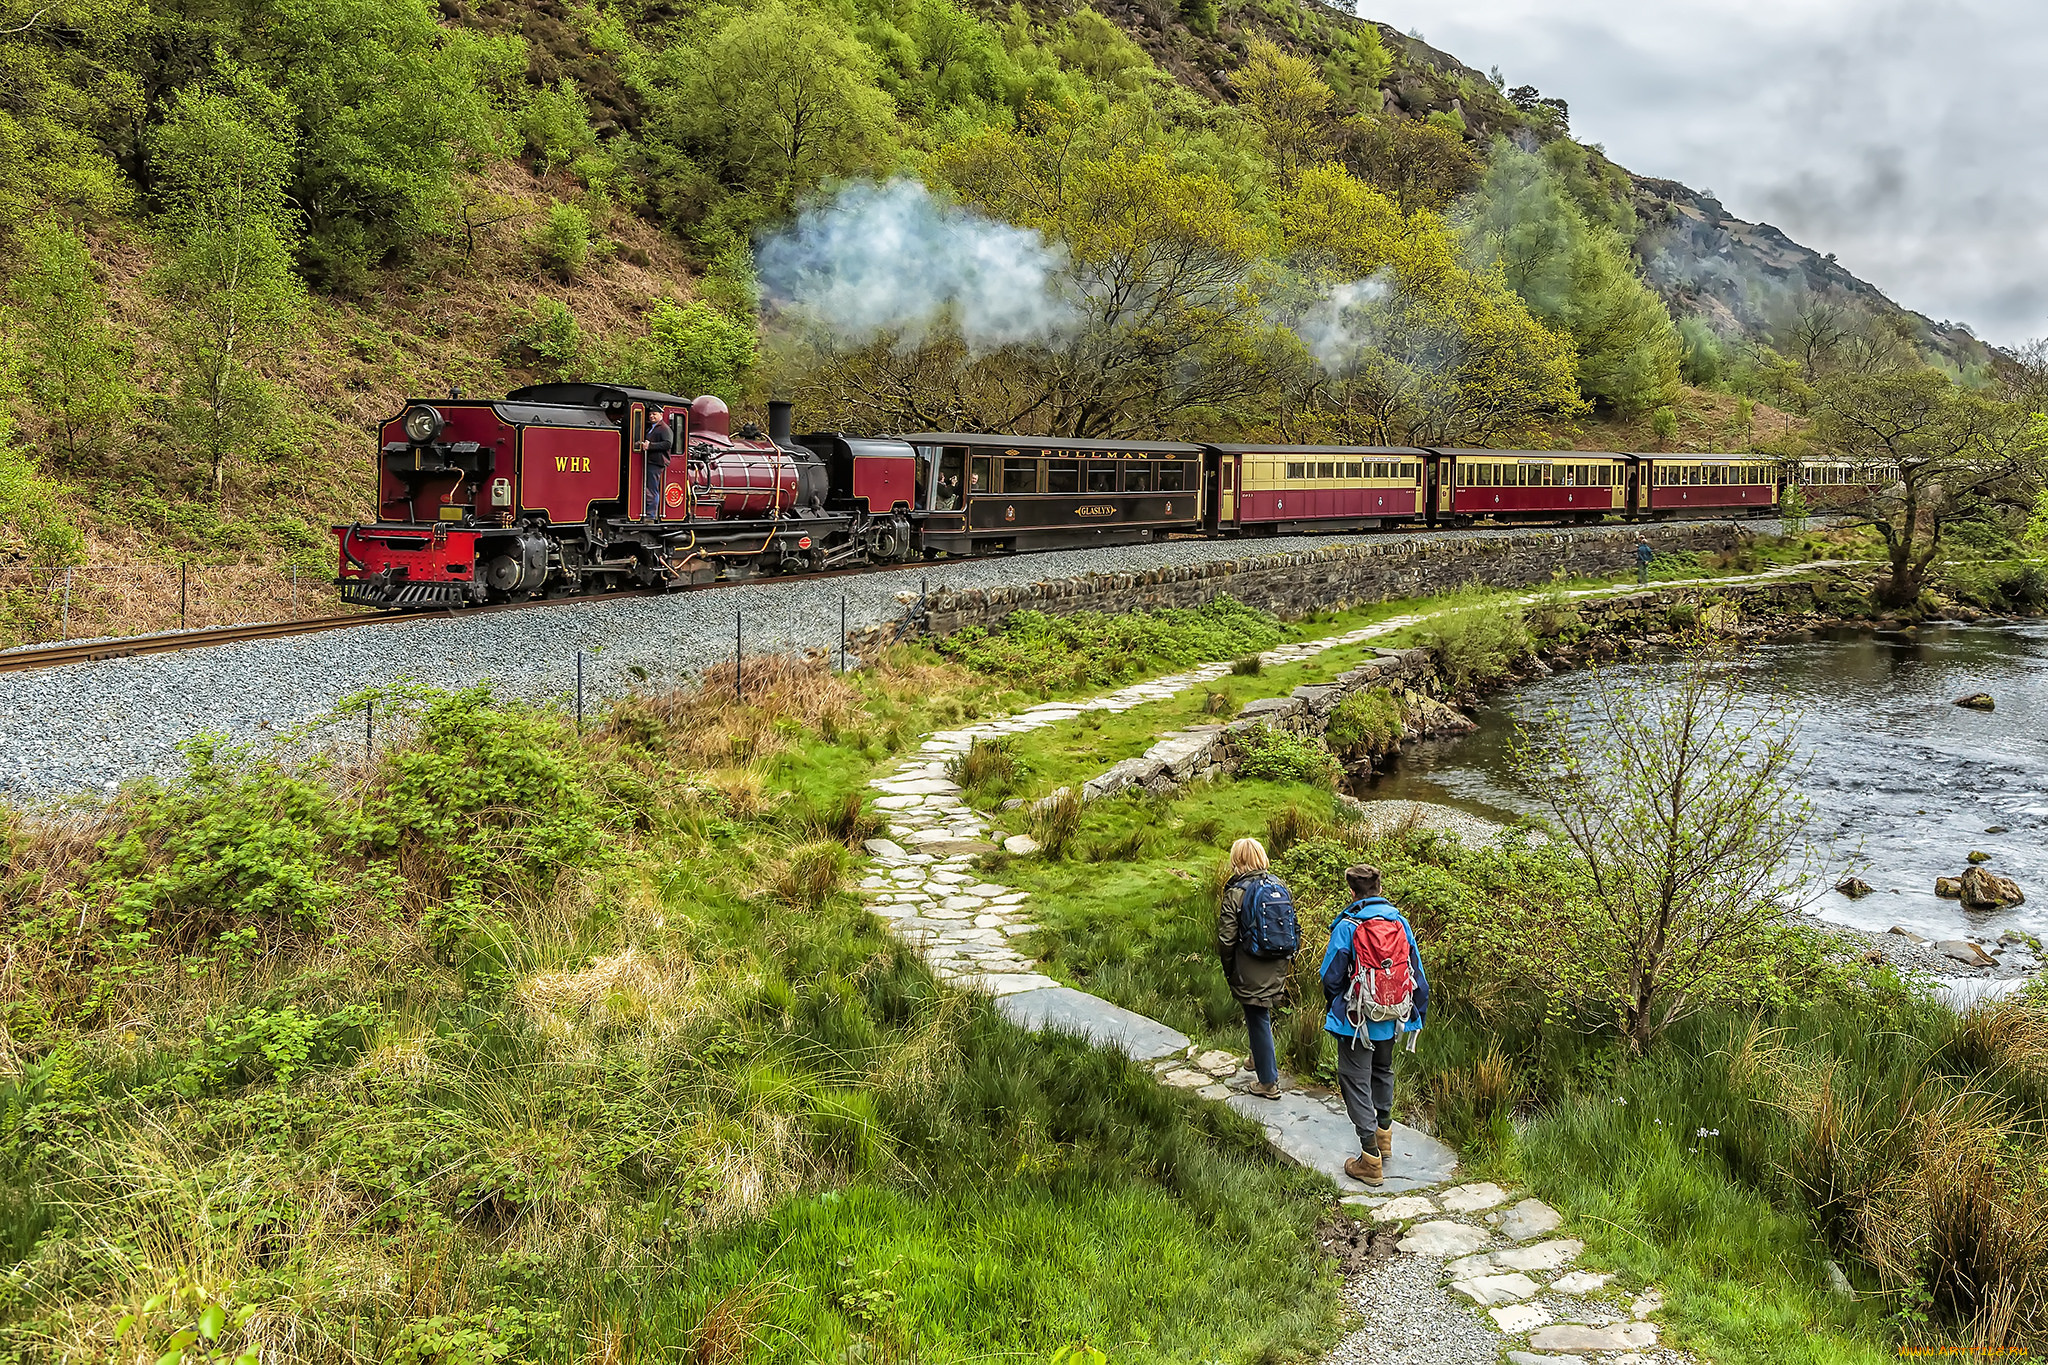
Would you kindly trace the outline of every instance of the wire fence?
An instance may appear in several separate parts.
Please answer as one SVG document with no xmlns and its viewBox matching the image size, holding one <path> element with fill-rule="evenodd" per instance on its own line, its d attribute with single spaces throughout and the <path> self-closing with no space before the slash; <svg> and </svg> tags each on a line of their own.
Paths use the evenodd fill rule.
<svg viewBox="0 0 2048 1365">
<path fill-rule="evenodd" d="M 0 648 L 332 616 L 362 610 L 342 603 L 329 573 L 293 567 L 148 563 L 134 565 L 0 566 Z"/>
</svg>

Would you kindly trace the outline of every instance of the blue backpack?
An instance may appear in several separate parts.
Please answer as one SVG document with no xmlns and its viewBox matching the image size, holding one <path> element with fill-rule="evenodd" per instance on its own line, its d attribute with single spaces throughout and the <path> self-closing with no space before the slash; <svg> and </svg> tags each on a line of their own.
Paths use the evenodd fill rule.
<svg viewBox="0 0 2048 1365">
<path fill-rule="evenodd" d="M 1292 957 L 1300 948 L 1300 933 L 1291 895 L 1284 883 L 1268 874 L 1262 874 L 1245 889 L 1240 911 L 1238 945 L 1255 958 L 1272 960 Z"/>
</svg>

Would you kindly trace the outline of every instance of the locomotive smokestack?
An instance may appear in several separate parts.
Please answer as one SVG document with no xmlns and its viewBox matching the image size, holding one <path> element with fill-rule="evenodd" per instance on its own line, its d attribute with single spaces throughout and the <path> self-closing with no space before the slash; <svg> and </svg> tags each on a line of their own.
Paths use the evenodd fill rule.
<svg viewBox="0 0 2048 1365">
<path fill-rule="evenodd" d="M 772 400 L 768 403 L 769 437 L 778 446 L 791 445 L 793 434 L 793 403 L 787 400 Z"/>
</svg>

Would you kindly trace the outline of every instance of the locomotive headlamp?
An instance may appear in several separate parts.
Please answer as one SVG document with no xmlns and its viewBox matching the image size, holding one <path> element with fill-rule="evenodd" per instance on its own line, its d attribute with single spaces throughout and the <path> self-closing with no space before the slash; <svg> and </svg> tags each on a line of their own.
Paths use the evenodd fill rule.
<svg viewBox="0 0 2048 1365">
<path fill-rule="evenodd" d="M 426 444 L 432 442 L 443 430 L 445 422 L 441 414 L 430 406 L 419 405 L 408 409 L 402 420 L 402 428 L 408 440 L 415 444 Z"/>
</svg>

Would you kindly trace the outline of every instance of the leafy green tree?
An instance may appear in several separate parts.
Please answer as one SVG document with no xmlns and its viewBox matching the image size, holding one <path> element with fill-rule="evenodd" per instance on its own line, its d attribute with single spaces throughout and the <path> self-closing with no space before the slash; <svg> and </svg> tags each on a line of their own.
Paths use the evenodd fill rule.
<svg viewBox="0 0 2048 1365">
<path fill-rule="evenodd" d="M 294 154 L 292 110 L 283 99 L 244 72 L 232 71 L 225 81 L 180 91 L 150 144 L 152 170 L 163 209 L 164 258 L 155 284 L 171 306 L 165 334 L 176 385 L 171 425 L 207 460 L 216 498 L 224 501 L 230 464 L 276 441 L 281 425 L 280 404 L 260 365 L 293 335 L 304 307 L 304 289 L 292 269 L 300 218 L 285 196 Z"/>
<path fill-rule="evenodd" d="M 1905 606 L 1917 601 L 1941 552 L 1945 535 L 1960 524 L 2002 515 L 2021 520 L 2035 507 L 2043 486 L 2043 461 L 2048 455 L 2048 433 L 2023 406 L 2005 403 L 1961 389 L 1936 370 L 1920 369 L 1832 375 L 1812 391 L 1812 440 L 1835 455 L 1866 467 L 1864 480 L 1847 486 L 1854 498 L 1829 508 L 1874 528 L 1885 542 L 1890 574 L 1879 595 L 1888 605 Z"/>
<path fill-rule="evenodd" d="M 1116 24 L 1086 4 L 1069 15 L 1056 29 L 1049 46 L 1062 65 L 1106 86 L 1129 92 L 1135 91 L 1160 75 L 1148 54 Z"/>
<path fill-rule="evenodd" d="M 1254 38 L 1249 45 L 1245 61 L 1230 79 L 1242 108 L 1247 111 L 1263 135 L 1268 154 L 1283 175 L 1289 175 L 1302 166 L 1322 159 L 1329 151 L 1334 137 L 1329 114 L 1333 92 L 1321 79 L 1313 62 L 1285 52 L 1267 38 Z"/>
<path fill-rule="evenodd" d="M 1681 342 L 1664 304 L 1641 279 L 1626 241 L 1614 227 L 1589 222 L 1544 158 L 1498 141 L 1484 179 L 1462 224 L 1468 257 L 1476 270 L 1500 270 L 1506 282 L 1548 326 L 1568 332 L 1578 345 L 1580 389 L 1589 400 L 1624 413 L 1636 413 L 1673 401 L 1680 379 Z"/>
<path fill-rule="evenodd" d="M 527 149 L 534 157 L 543 172 L 568 164 L 597 146 L 597 136 L 591 125 L 588 104 L 573 83 L 564 78 L 552 86 L 544 86 L 533 94 L 517 118 L 517 127 Z"/>
<path fill-rule="evenodd" d="M 1724 356 L 1721 341 L 1710 324 L 1700 317 L 1687 317 L 1677 324 L 1682 348 L 1681 375 L 1686 383 L 1704 387 L 1718 382 L 1723 374 Z"/>
<path fill-rule="evenodd" d="M 131 197 L 128 181 L 106 143 L 141 117 L 147 102 L 133 46 L 152 20 L 142 0 L 0 0 L 0 237 L 49 208 L 66 208 L 97 216 L 125 209 Z"/>
<path fill-rule="evenodd" d="M 894 154 L 894 103 L 877 84 L 880 64 L 872 50 L 824 16 L 781 0 L 767 0 L 758 8 L 738 14 L 694 40 L 657 54 L 644 77 L 653 109 L 643 136 L 658 147 L 664 143 L 707 173 L 716 185 L 741 199 L 723 217 L 737 228 L 779 213 L 824 179 L 882 167 Z"/>
<path fill-rule="evenodd" d="M 1342 159 L 1355 175 L 1391 198 L 1404 214 L 1422 210 L 1442 213 L 1477 183 L 1480 163 L 1465 139 L 1453 130 L 1395 115 L 1361 117 L 1349 123 Z"/>
<path fill-rule="evenodd" d="M 524 74 L 524 50 L 519 40 L 441 24 L 428 0 L 259 0 L 242 28 L 249 40 L 242 60 L 282 96 L 292 118 L 294 158 L 285 184 L 305 223 L 303 263 L 316 283 L 351 288 L 367 267 L 447 226 L 454 201 L 453 178 L 458 163 L 504 151 L 509 121 L 502 95 Z"/>
<path fill-rule="evenodd" d="M 108 322 L 105 291 L 94 274 L 92 260 L 78 236 L 59 221 L 47 220 L 23 232 L 20 260 L 8 290 L 21 336 L 21 366 L 28 396 L 63 434 L 68 455 L 76 462 L 82 449 L 104 448 L 113 428 L 126 421 L 136 403 L 131 351 L 118 340 Z"/>
<path fill-rule="evenodd" d="M 647 340 L 627 353 L 621 377 L 645 386 L 685 396 L 712 393 L 733 402 L 757 357 L 757 339 L 752 325 L 732 318 L 697 300 L 683 305 L 661 299 L 649 315 Z"/>
<path fill-rule="evenodd" d="M 1423 209 L 1404 216 L 1387 197 L 1336 165 L 1312 166 L 1276 206 L 1290 263 L 1302 278 L 1305 296 L 1293 300 L 1291 323 L 1318 360 L 1296 399 L 1295 434 L 1390 444 L 1451 444 L 1548 443 L 1547 423 L 1585 410 L 1575 388 L 1571 340 L 1545 328 L 1496 276 L 1471 272 L 1460 262 L 1455 238 L 1441 218 Z"/>
</svg>

